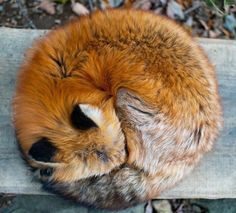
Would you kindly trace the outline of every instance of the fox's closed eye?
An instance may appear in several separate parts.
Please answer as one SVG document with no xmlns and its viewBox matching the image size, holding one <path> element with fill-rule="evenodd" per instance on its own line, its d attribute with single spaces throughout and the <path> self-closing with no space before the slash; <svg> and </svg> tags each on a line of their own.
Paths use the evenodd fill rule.
<svg viewBox="0 0 236 213">
<path fill-rule="evenodd" d="M 76 107 L 75 105 L 71 114 L 71 122 L 74 127 L 81 130 L 87 130 L 94 127 L 98 127 L 96 123 L 85 114 L 77 104 Z"/>
</svg>

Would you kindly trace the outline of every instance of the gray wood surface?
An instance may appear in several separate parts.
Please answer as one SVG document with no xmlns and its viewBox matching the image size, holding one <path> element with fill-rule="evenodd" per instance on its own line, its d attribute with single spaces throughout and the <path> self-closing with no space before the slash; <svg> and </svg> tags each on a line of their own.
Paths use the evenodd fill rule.
<svg viewBox="0 0 236 213">
<path fill-rule="evenodd" d="M 160 198 L 236 198 L 236 41 L 216 40 L 200 39 L 200 42 L 210 57 L 212 61 L 216 66 L 219 81 L 220 93 L 221 94 L 224 108 L 224 129 L 212 152 L 208 153 L 192 173 L 174 188 L 163 194 Z M 35 181 L 32 174 L 21 159 L 14 134 L 14 130 L 11 123 L 11 101 L 14 90 L 15 80 L 18 67 L 24 56 L 24 52 L 31 44 L 35 38 L 46 33 L 42 30 L 30 30 L 16 29 L 0 28 L 0 193 L 42 194 L 47 193 L 41 190 L 40 184 Z"/>
</svg>

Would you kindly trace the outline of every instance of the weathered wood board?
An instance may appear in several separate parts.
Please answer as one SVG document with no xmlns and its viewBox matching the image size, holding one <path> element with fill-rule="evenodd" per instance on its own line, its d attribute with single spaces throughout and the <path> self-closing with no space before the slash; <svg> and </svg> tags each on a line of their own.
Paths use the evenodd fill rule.
<svg viewBox="0 0 236 213">
<path fill-rule="evenodd" d="M 219 82 L 220 91 L 224 108 L 224 129 L 212 152 L 208 153 L 202 160 L 198 167 L 190 175 L 174 188 L 163 194 L 160 198 L 236 198 L 236 41 L 200 39 L 200 42 L 210 57 L 212 61 L 216 66 Z M 43 194 L 47 193 L 41 190 L 40 184 L 35 181 L 32 174 L 21 159 L 14 134 L 14 130 L 11 121 L 11 100 L 14 93 L 14 88 L 17 71 L 20 63 L 24 57 L 24 52 L 31 44 L 35 38 L 45 33 L 46 31 L 0 28 L 0 193 Z"/>
</svg>

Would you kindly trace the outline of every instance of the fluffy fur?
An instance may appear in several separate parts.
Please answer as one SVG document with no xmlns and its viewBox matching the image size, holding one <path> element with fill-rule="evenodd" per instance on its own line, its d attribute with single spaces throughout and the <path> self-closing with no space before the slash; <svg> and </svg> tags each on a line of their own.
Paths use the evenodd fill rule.
<svg viewBox="0 0 236 213">
<path fill-rule="evenodd" d="M 190 172 L 204 153 L 210 150 L 218 134 L 222 121 L 221 109 L 214 69 L 200 47 L 180 26 L 165 18 L 147 12 L 127 10 L 111 10 L 103 12 L 97 12 L 73 21 L 60 28 L 52 31 L 37 41 L 29 51 L 25 61 L 20 70 L 13 106 L 14 112 L 14 122 L 20 145 L 31 166 L 40 169 L 41 178 L 44 182 L 46 187 L 82 203 L 99 208 L 114 209 L 125 208 L 155 197 L 164 190 L 176 184 L 182 177 Z"/>
</svg>

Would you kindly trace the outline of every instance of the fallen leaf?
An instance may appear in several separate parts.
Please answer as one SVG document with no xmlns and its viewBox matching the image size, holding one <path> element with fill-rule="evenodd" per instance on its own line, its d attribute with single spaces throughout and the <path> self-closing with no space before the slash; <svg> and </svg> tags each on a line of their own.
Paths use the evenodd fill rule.
<svg viewBox="0 0 236 213">
<path fill-rule="evenodd" d="M 182 20 L 184 19 L 184 15 L 183 11 L 182 6 L 175 1 L 174 0 L 170 0 L 168 3 L 167 10 L 167 16 L 173 19 L 178 20 Z"/>
<path fill-rule="evenodd" d="M 131 1 L 125 1 L 125 2 L 122 0 L 101 0 L 101 7 L 103 10 L 109 8 L 115 8 L 121 6 L 123 4 L 124 7 L 127 8 L 131 8 L 133 2 Z"/>
<path fill-rule="evenodd" d="M 194 1 L 191 7 L 187 8 L 184 12 L 184 15 L 186 15 L 193 12 L 194 11 L 198 9 L 202 6 L 201 2 L 198 1 Z"/>
<path fill-rule="evenodd" d="M 201 20 L 199 20 L 200 24 L 204 27 L 204 29 L 208 31 L 209 29 L 209 28 L 205 21 Z"/>
<path fill-rule="evenodd" d="M 217 38 L 218 34 L 217 36 L 217 33 L 211 30 L 209 32 L 209 37 L 212 38 Z"/>
<path fill-rule="evenodd" d="M 151 7 L 151 2 L 148 0 L 139 0 L 135 1 L 132 7 L 136 9 L 149 10 Z"/>
<path fill-rule="evenodd" d="M 235 32 L 236 24 L 236 17 L 235 19 L 234 14 L 229 14 L 231 15 L 227 15 L 225 18 L 224 25 L 223 24 L 224 28 L 225 28 L 232 33 L 235 38 L 236 36 L 236 30 Z"/>
<path fill-rule="evenodd" d="M 46 12 L 51 15 L 54 15 L 56 13 L 55 4 L 56 3 L 49 1 L 51 0 L 42 0 L 38 7 Z"/>
<path fill-rule="evenodd" d="M 182 5 L 183 8 L 188 8 L 192 5 L 193 1 L 191 0 L 176 0 L 178 4 Z"/>
<path fill-rule="evenodd" d="M 87 15 L 89 14 L 89 10 L 83 5 L 77 2 L 72 1 L 71 5 L 72 9 L 72 11 L 76 14 L 81 16 L 82 15 Z"/>
<path fill-rule="evenodd" d="M 221 35 L 221 31 L 217 29 L 213 30 L 215 31 L 211 30 L 209 32 L 209 37 L 212 38 L 217 38 Z"/>
<path fill-rule="evenodd" d="M 189 16 L 185 23 L 186 26 L 191 27 L 192 27 L 193 23 L 193 17 L 191 16 Z"/>
<path fill-rule="evenodd" d="M 120 6 L 123 2 L 123 0 L 109 0 L 109 3 L 112 8 L 115 8 Z"/>
<path fill-rule="evenodd" d="M 152 202 L 150 201 L 152 200 L 148 201 L 147 205 L 145 207 L 145 213 L 153 213 Z"/>
<path fill-rule="evenodd" d="M 227 38 L 230 38 L 230 32 L 225 29 L 222 27 L 220 27 L 220 29 L 224 34 Z"/>
<path fill-rule="evenodd" d="M 163 10 L 163 7 L 159 7 L 153 11 L 155 12 L 153 13 L 158 14 L 162 14 Z"/>
<path fill-rule="evenodd" d="M 154 207 L 155 212 L 164 213 L 172 213 L 172 211 L 170 203 L 166 200 L 153 200 L 152 203 L 153 209 Z"/>
<path fill-rule="evenodd" d="M 236 11 L 236 5 L 235 5 L 230 8 L 230 12 L 235 13 Z"/>
</svg>

